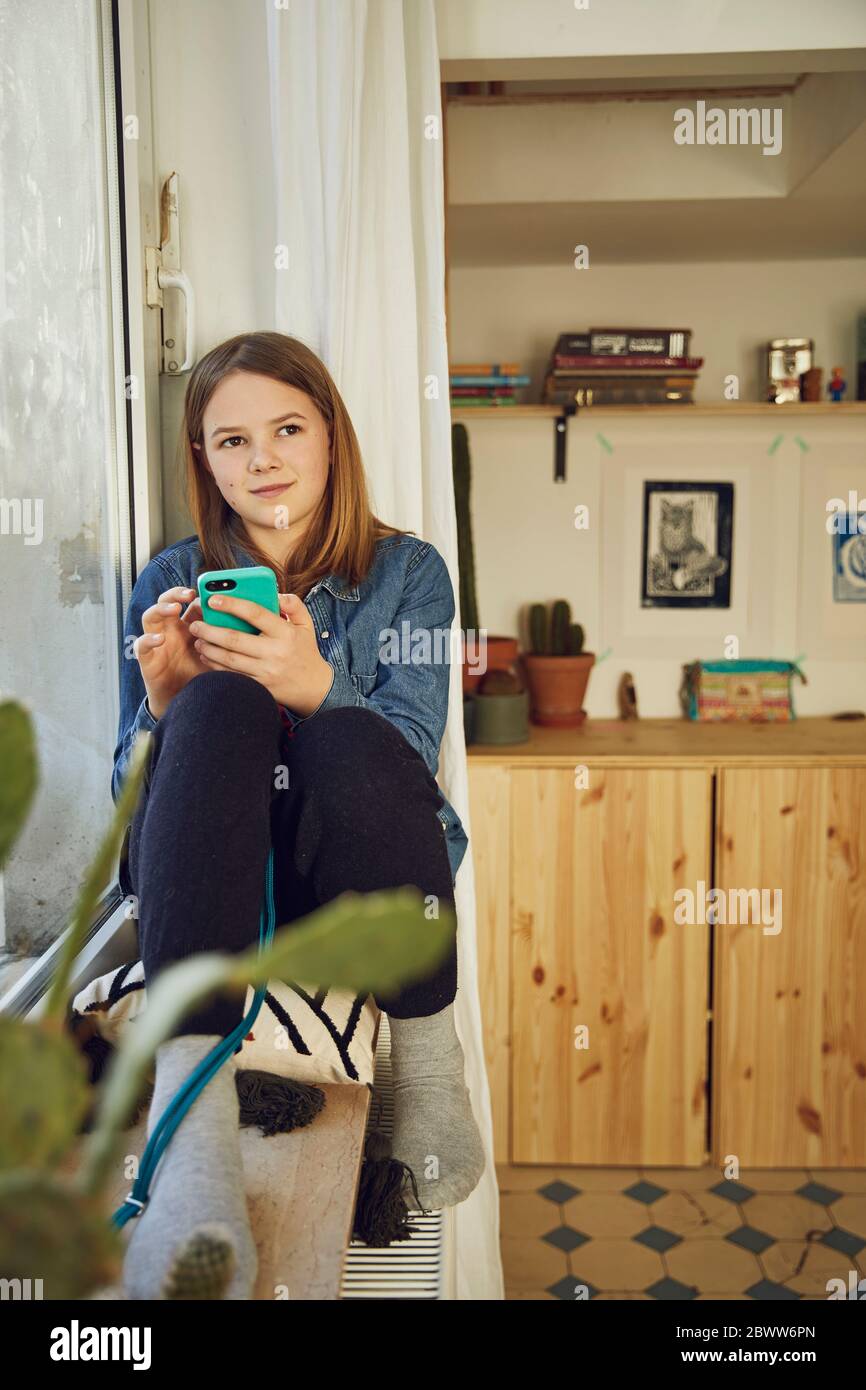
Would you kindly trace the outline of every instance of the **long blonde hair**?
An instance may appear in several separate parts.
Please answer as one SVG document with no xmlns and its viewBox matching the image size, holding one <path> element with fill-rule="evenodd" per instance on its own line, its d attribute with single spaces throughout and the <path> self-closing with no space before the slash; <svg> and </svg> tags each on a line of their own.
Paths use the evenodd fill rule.
<svg viewBox="0 0 866 1390">
<path fill-rule="evenodd" d="M 315 353 L 299 340 L 272 330 L 240 334 L 215 347 L 195 365 L 187 385 L 180 444 L 186 499 L 203 552 L 204 570 L 231 568 L 236 564 L 234 549 L 239 546 L 258 562 L 276 571 L 280 592 L 294 592 L 303 598 L 320 578 L 333 571 L 352 585 L 364 578 L 374 562 L 376 541 L 383 535 L 415 534 L 387 525 L 371 512 L 359 445 L 348 411 L 330 374 Z M 305 392 L 313 401 L 326 422 L 330 444 L 330 463 L 326 491 L 290 558 L 281 566 L 262 553 L 247 534 L 241 518 L 228 506 L 206 464 L 202 420 L 209 400 L 223 378 L 238 370 L 267 376 Z"/>
</svg>

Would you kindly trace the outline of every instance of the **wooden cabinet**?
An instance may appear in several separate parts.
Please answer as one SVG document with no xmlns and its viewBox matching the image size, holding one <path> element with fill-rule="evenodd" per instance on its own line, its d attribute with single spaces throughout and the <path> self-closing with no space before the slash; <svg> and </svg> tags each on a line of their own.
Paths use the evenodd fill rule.
<svg viewBox="0 0 866 1390">
<path fill-rule="evenodd" d="M 742 1166 L 866 1166 L 866 741 L 858 728 L 815 719 L 788 726 L 699 726 L 680 721 L 592 724 L 575 731 L 534 730 L 529 744 L 513 749 L 470 749 L 470 812 L 476 879 L 480 987 L 497 1161 L 514 1163 L 690 1166 L 736 1154 Z M 698 909 L 713 887 L 731 904 L 762 888 L 764 921 L 709 921 Z M 676 893 L 690 889 L 696 906 L 689 921 L 675 920 Z M 774 932 L 772 914 L 780 901 L 782 928 Z"/>
<path fill-rule="evenodd" d="M 512 1016 L 512 1158 L 514 1162 L 604 1164 L 616 1153 L 618 1163 L 698 1164 L 705 1150 L 706 1030 L 708 946 L 707 927 L 678 927 L 673 924 L 674 891 L 696 875 L 709 878 L 711 779 L 703 770 L 601 769 L 589 773 L 589 786 L 578 790 L 571 770 L 519 769 L 512 772 L 511 802 L 512 924 L 511 942 Z"/>
<path fill-rule="evenodd" d="M 736 1153 L 743 1166 L 862 1166 L 866 1161 L 866 769 L 777 767 L 754 773 L 741 769 L 721 770 L 716 880 L 730 902 L 733 892 L 763 890 L 761 922 L 718 925 L 714 931 L 714 1064 L 715 1091 L 714 1158 Z"/>
</svg>

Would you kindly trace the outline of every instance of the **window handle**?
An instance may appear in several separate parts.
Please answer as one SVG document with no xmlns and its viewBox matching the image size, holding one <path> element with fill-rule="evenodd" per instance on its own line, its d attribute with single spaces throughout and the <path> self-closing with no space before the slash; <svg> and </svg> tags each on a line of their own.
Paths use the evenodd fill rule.
<svg viewBox="0 0 866 1390">
<path fill-rule="evenodd" d="M 192 369 L 195 359 L 196 310 L 194 289 L 188 275 L 181 269 L 179 196 L 179 180 L 177 172 L 173 172 L 162 185 L 160 200 L 160 245 L 145 247 L 146 304 L 161 311 L 161 371 L 176 376 Z M 163 294 L 164 289 L 177 289 L 183 297 L 184 308 L 182 317 L 177 302 L 165 302 Z M 182 331 L 184 335 L 184 358 L 178 362 L 177 344 Z"/>
<path fill-rule="evenodd" d="M 161 289 L 173 288 L 179 290 L 183 296 L 185 305 L 185 354 L 183 362 L 175 368 L 172 374 L 180 374 L 191 370 L 195 360 L 196 309 L 194 288 L 186 273 L 180 270 L 170 270 L 161 265 L 158 270 L 158 283 Z M 171 371 L 172 364 L 168 363 Z"/>
</svg>

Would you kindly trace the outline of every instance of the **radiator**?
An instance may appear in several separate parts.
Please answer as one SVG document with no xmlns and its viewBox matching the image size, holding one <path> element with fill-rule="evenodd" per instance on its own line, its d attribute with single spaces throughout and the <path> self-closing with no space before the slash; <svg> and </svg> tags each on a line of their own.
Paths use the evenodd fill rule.
<svg viewBox="0 0 866 1390">
<path fill-rule="evenodd" d="M 453 1208 L 427 1214 L 413 1213 L 411 1217 L 412 1239 L 395 1243 L 386 1248 L 369 1247 L 354 1239 L 346 1252 L 340 1294 L 341 1300 L 449 1300 L 454 1298 L 454 1235 Z M 393 1100 L 389 1030 L 387 1016 L 380 1013 L 374 1077 L 375 1099 L 368 1122 L 390 1135 L 393 1121 Z"/>
</svg>

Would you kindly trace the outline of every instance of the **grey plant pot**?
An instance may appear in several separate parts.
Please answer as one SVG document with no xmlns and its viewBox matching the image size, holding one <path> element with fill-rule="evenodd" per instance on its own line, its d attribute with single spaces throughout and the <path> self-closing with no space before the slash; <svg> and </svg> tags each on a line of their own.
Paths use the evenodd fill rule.
<svg viewBox="0 0 866 1390">
<path fill-rule="evenodd" d="M 474 699 L 474 742 L 478 744 L 495 745 L 508 745 L 526 742 L 529 738 L 529 694 L 525 690 L 516 694 L 487 695 L 479 693 Z"/>
</svg>

